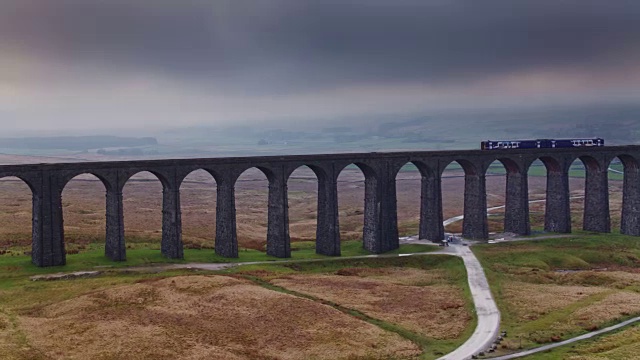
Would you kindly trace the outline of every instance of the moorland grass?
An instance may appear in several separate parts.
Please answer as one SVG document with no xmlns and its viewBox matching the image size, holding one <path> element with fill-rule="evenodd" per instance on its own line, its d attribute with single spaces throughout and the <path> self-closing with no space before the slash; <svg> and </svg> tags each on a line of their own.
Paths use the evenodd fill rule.
<svg viewBox="0 0 640 360">
<path fill-rule="evenodd" d="M 640 337 L 640 324 L 635 324 L 591 339 L 585 340 L 566 346 L 559 347 L 548 351 L 542 352 L 521 358 L 527 360 L 558 360 L 575 358 L 587 360 L 605 359 L 612 360 L 627 360 L 637 358 L 640 348 L 640 342 L 637 341 Z"/>
<path fill-rule="evenodd" d="M 476 325 L 475 315 L 459 339 L 439 340 L 428 338 L 404 328 L 400 325 L 374 318 L 364 312 L 342 307 L 314 297 L 293 292 L 269 283 L 270 279 L 289 274 L 334 274 L 341 269 L 350 268 L 379 268 L 392 267 L 415 268 L 425 270 L 441 270 L 445 274 L 444 281 L 463 290 L 467 312 L 473 313 L 473 306 L 466 280 L 466 271 L 460 258 L 444 255 L 351 259 L 322 257 L 315 255 L 313 244 L 295 243 L 294 259 L 327 258 L 334 261 L 322 261 L 306 262 L 254 264 L 237 267 L 217 272 L 199 271 L 200 274 L 215 273 L 252 279 L 266 288 L 299 296 L 331 306 L 345 313 L 399 335 L 419 345 L 423 350 L 422 359 L 434 359 L 454 349 L 466 340 L 471 334 Z M 127 262 L 115 264 L 105 259 L 100 249 L 92 249 L 78 254 L 68 256 L 68 266 L 55 268 L 38 268 L 30 264 L 28 258 L 12 256 L 0 257 L 1 270 L 0 286 L 0 309 L 8 318 L 15 318 L 16 314 L 29 313 L 62 301 L 72 299 L 80 295 L 111 287 L 160 278 L 192 274 L 193 272 L 186 270 L 175 270 L 159 273 L 120 272 L 106 270 L 100 277 L 82 278 L 69 281 L 30 281 L 28 275 L 47 272 L 81 270 L 107 265 L 121 266 L 166 263 L 157 250 L 137 249 L 128 251 L 129 258 Z M 403 245 L 396 253 L 421 252 L 438 249 L 437 247 L 421 245 Z M 342 245 L 343 254 L 367 254 L 361 248 L 361 241 Z M 264 259 L 279 260 L 274 258 L 266 258 L 264 254 L 254 254 L 252 250 L 234 261 L 260 261 Z M 185 258 L 190 260 L 199 259 L 197 254 L 203 250 L 185 250 Z M 203 260 L 211 260 L 210 255 L 201 255 Z M 12 327 L 19 330 L 17 325 L 13 323 Z M 13 338 L 18 339 L 20 334 L 16 334 Z"/>
<path fill-rule="evenodd" d="M 424 350 L 421 359 L 435 359 L 454 350 L 470 337 L 477 323 L 470 291 L 468 287 L 466 270 L 461 258 L 445 255 L 432 255 L 428 256 L 421 256 L 390 258 L 345 259 L 337 261 L 283 263 L 247 265 L 229 269 L 224 271 L 245 277 L 266 288 L 321 302 L 353 316 L 395 333 L 419 345 Z M 269 281 L 288 275 L 313 274 L 337 274 L 341 269 L 356 268 L 385 268 L 388 267 L 414 268 L 424 270 L 432 270 L 437 269 L 444 270 L 446 275 L 446 282 L 463 290 L 465 299 L 466 309 L 469 313 L 474 314 L 471 321 L 464 332 L 459 338 L 452 340 L 444 340 L 429 338 L 411 331 L 397 324 L 374 318 L 364 313 L 324 299 L 320 299 L 308 294 L 290 290 L 273 284 Z"/>
<path fill-rule="evenodd" d="M 507 330 L 524 348 L 531 347 L 560 338 L 565 339 L 584 333 L 590 330 L 576 325 L 568 325 L 568 320 L 572 313 L 601 301 L 608 295 L 618 292 L 640 293 L 640 286 L 636 283 L 620 284 L 611 282 L 606 272 L 594 274 L 589 273 L 584 276 L 559 276 L 559 271 L 575 271 L 602 270 L 631 270 L 640 268 L 640 238 L 618 234 L 594 234 L 583 232 L 575 232 L 572 237 L 547 239 L 476 245 L 471 248 L 483 265 L 492 290 L 502 314 L 501 327 Z M 557 286 L 569 286 L 600 287 L 603 291 L 583 298 L 567 306 L 552 310 L 547 313 L 525 320 L 518 316 L 524 310 L 515 308 L 505 300 L 505 285 L 518 283 Z M 640 304 L 636 311 L 601 322 L 597 327 L 603 327 L 637 315 L 640 311 Z M 565 330 L 559 334 L 551 328 L 560 324 Z"/>
</svg>

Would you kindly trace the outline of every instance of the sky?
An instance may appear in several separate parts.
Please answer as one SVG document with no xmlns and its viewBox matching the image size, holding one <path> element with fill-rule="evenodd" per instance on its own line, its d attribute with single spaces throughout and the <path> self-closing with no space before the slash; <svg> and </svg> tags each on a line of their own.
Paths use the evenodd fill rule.
<svg viewBox="0 0 640 360">
<path fill-rule="evenodd" d="M 0 122 L 4 132 L 80 129 L 84 131 L 200 125 L 273 124 L 287 121 L 310 125 L 347 118 L 467 109 L 508 108 L 609 103 L 639 103 L 640 87 L 640 1 L 592 0 L 415 0 L 339 0 L 241 0 L 0 0 Z"/>
</svg>

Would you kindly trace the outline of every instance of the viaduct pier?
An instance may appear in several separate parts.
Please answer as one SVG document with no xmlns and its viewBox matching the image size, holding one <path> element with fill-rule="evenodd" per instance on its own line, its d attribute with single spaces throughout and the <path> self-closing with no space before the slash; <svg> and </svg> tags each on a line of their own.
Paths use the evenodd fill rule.
<svg viewBox="0 0 640 360">
<path fill-rule="evenodd" d="M 205 170 L 214 177 L 217 187 L 215 253 L 225 257 L 238 257 L 238 247 L 236 231 L 235 184 L 239 176 L 248 168 L 257 168 L 265 174 L 269 182 L 268 211 L 267 254 L 278 257 L 289 257 L 291 253 L 289 234 L 287 180 L 295 169 L 305 165 L 314 172 L 318 180 L 316 253 L 333 256 L 340 256 L 337 177 L 343 169 L 352 164 L 360 168 L 365 176 L 363 247 L 373 253 L 382 253 L 399 247 L 397 218 L 396 175 L 405 164 L 413 163 L 421 173 L 421 198 L 419 238 L 440 241 L 444 236 L 441 185 L 442 173 L 450 163 L 457 162 L 465 171 L 463 237 L 487 240 L 488 232 L 485 175 L 488 168 L 494 161 L 499 161 L 506 170 L 506 204 L 504 231 L 525 235 L 530 233 L 528 196 L 528 169 L 534 161 L 541 160 L 547 171 L 545 231 L 562 233 L 571 232 L 569 185 L 569 167 L 578 158 L 586 168 L 584 216 L 584 230 L 607 233 L 611 231 L 609 211 L 608 166 L 617 157 L 624 166 L 623 197 L 620 232 L 640 237 L 640 146 L 609 146 L 560 149 L 530 149 L 399 152 L 215 158 L 125 161 L 18 165 L 0 165 L 0 177 L 18 177 L 31 188 L 33 208 L 32 229 L 32 262 L 38 266 L 56 266 L 66 264 L 62 203 L 62 191 L 71 179 L 82 174 L 92 174 L 101 180 L 106 190 L 106 232 L 105 255 L 115 261 L 126 261 L 123 209 L 123 187 L 133 175 L 145 171 L 154 174 L 162 182 L 163 189 L 161 253 L 168 258 L 183 258 L 180 200 L 180 185 L 186 176 L 195 170 Z"/>
</svg>

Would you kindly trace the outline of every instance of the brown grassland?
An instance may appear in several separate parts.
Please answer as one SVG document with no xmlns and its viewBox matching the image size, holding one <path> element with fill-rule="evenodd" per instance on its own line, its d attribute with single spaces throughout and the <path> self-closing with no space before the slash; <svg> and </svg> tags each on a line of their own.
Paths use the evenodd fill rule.
<svg viewBox="0 0 640 360">
<path fill-rule="evenodd" d="M 24 347 L 11 349 L 11 341 L 3 354 L 15 354 L 16 358 L 113 359 L 125 357 L 129 359 L 267 359 L 344 358 L 344 353 L 354 359 L 413 358 L 422 352 L 415 344 L 401 337 L 314 301 L 266 289 L 243 279 L 212 275 L 208 276 L 181 276 L 148 280 L 96 290 L 70 299 L 46 305 L 20 309 L 15 320 L 17 326 L 15 330 L 24 336 Z"/>
<path fill-rule="evenodd" d="M 368 269 L 351 269 L 340 273 L 343 276 L 321 275 L 309 275 L 289 276 L 271 281 L 276 285 L 322 299 L 337 303 L 391 323 L 398 324 L 411 331 L 430 338 L 445 340 L 457 339 L 462 336 L 472 319 L 471 313 L 465 311 L 465 303 L 462 289 L 442 281 L 423 270 L 387 269 L 376 269 L 372 271 Z M 414 280 L 409 280 L 406 275 Z"/>
<path fill-rule="evenodd" d="M 70 280 L 30 282 L 27 278 L 8 288 L 4 282 L 0 290 L 0 353 L 7 359 L 170 359 L 413 359 L 432 359 L 452 349 L 471 333 L 473 322 L 470 300 L 466 294 L 464 269 L 460 260 L 446 256 L 429 256 L 348 262 L 296 263 L 277 265 L 254 265 L 211 274 L 182 272 L 164 273 L 109 273 L 99 277 Z M 317 278 L 332 284 L 330 291 L 348 294 L 356 284 L 358 299 L 368 304 L 365 308 L 339 297 L 331 299 L 298 294 L 296 284 L 285 281 L 305 280 L 306 275 L 315 283 Z M 454 331 L 447 328 L 451 321 L 459 322 Z M 438 332 L 447 329 L 444 335 Z"/>
</svg>

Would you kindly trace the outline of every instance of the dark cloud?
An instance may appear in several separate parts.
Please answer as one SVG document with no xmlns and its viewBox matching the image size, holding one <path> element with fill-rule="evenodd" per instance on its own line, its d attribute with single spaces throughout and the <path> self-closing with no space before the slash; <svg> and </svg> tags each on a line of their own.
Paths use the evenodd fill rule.
<svg viewBox="0 0 640 360">
<path fill-rule="evenodd" d="M 607 0 L 596 1 L 582 0 L 481 1 L 441 0 L 391 1 L 367 0 L 315 1 L 293 0 L 248 1 L 144 0 L 113 1 L 99 0 L 3 0 L 0 4 L 0 49 L 15 49 L 65 63 L 90 62 L 113 70 L 151 72 L 238 92 L 269 92 L 284 93 L 345 86 L 389 83 L 456 84 L 521 72 L 571 69 L 584 72 L 618 72 L 640 62 L 640 2 Z"/>
</svg>

